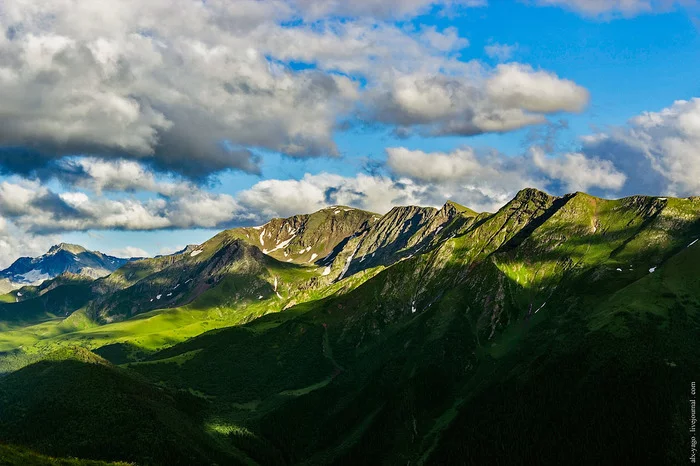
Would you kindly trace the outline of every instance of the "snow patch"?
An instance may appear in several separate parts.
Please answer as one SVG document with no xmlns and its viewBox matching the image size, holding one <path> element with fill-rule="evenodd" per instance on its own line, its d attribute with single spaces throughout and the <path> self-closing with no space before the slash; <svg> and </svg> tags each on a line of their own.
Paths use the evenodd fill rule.
<svg viewBox="0 0 700 466">
<path fill-rule="evenodd" d="M 658 266 L 653 266 L 655 267 L 651 267 L 649 270 L 649 273 L 654 273 L 656 271 L 657 267 Z"/>
<path fill-rule="evenodd" d="M 412 301 L 411 308 L 411 312 L 414 313 L 416 312 L 415 301 Z"/>
<path fill-rule="evenodd" d="M 283 298 L 278 291 L 277 293 L 276 291 L 276 294 L 279 299 L 283 299 Z"/>
<path fill-rule="evenodd" d="M 264 239 L 263 239 L 265 232 L 265 230 L 263 230 L 260 234 L 259 238 L 260 244 L 264 246 Z"/>
<path fill-rule="evenodd" d="M 360 246 L 359 242 L 354 251 L 350 254 L 346 260 L 346 263 L 343 269 L 343 270 L 337 280 L 341 280 L 347 272 L 348 271 L 352 261 L 354 257 Z"/>
<path fill-rule="evenodd" d="M 330 266 L 326 266 L 322 274 L 322 276 L 326 276 L 330 274 L 331 272 L 331 268 Z"/>
<path fill-rule="evenodd" d="M 20 297 L 24 295 L 20 292 L 17 292 L 17 296 Z"/>
<path fill-rule="evenodd" d="M 689 247 L 693 246 L 698 240 L 699 239 L 695 239 L 695 240 L 691 242 L 688 246 Z"/>
<path fill-rule="evenodd" d="M 540 310 L 546 305 L 546 300 L 535 312 L 535 314 Z"/>
<path fill-rule="evenodd" d="M 195 257 L 203 252 L 203 250 L 199 249 L 191 252 L 190 255 L 191 257 Z"/>
<path fill-rule="evenodd" d="M 335 216 L 337 214 L 340 213 L 340 210 L 336 210 L 333 212 Z"/>
<path fill-rule="evenodd" d="M 173 293 L 171 292 L 172 293 L 167 293 L 169 294 L 165 295 L 169 297 L 172 296 Z"/>
<path fill-rule="evenodd" d="M 262 300 L 263 298 L 263 296 L 261 295 L 257 297 L 259 298 L 257 299 Z"/>
<path fill-rule="evenodd" d="M 622 272 L 622 269 L 620 268 L 615 269 L 619 272 Z"/>
<path fill-rule="evenodd" d="M 313 253 L 311 257 L 308 262 L 312 262 L 319 256 L 315 253 Z"/>
<path fill-rule="evenodd" d="M 271 250 L 264 249 L 262 253 L 268 254 L 285 247 L 294 239 L 296 235 L 293 235 L 288 239 L 277 244 L 275 248 Z"/>
<path fill-rule="evenodd" d="M 274 280 L 274 291 L 277 291 L 278 281 L 277 277 L 275 275 Z"/>
<path fill-rule="evenodd" d="M 158 294 L 156 297 L 157 300 L 160 300 L 162 296 L 162 294 Z"/>
</svg>

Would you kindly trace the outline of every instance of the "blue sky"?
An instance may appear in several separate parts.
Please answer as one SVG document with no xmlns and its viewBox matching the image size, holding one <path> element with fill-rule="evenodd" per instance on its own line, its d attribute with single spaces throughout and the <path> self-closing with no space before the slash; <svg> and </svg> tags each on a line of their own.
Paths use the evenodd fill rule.
<svg viewBox="0 0 700 466">
<path fill-rule="evenodd" d="M 0 55 L 14 58 L 0 63 L 0 101 L 5 109 L 0 122 L 0 224 L 0 266 L 21 255 L 36 255 L 58 240 L 118 254 L 165 253 L 207 239 L 222 228 L 261 223 L 270 218 L 312 211 L 337 202 L 380 212 L 401 204 L 441 205 L 448 197 L 480 210 L 495 210 L 525 185 L 559 194 L 579 190 L 613 198 L 636 193 L 684 196 L 700 193 L 700 100 L 700 39 L 697 2 L 565 0 L 495 1 L 332 1 L 284 0 L 198 3 L 187 0 L 157 0 L 140 10 L 137 2 L 78 2 L 72 7 L 56 5 L 41 15 L 19 0 L 0 5 Z"/>
</svg>

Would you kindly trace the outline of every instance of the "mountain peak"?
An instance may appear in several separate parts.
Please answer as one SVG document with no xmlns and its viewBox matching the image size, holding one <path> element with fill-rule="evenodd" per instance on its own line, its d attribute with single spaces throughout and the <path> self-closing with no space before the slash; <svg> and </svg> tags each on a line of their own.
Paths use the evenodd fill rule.
<svg viewBox="0 0 700 466">
<path fill-rule="evenodd" d="M 477 215 L 477 213 L 471 209 L 467 207 L 450 200 L 447 200 L 441 210 L 442 212 L 457 213 L 467 213 L 471 215 Z"/>
<path fill-rule="evenodd" d="M 0 271 L 0 279 L 4 278 L 16 285 L 38 285 L 47 280 L 55 278 L 65 273 L 79 274 L 91 278 L 98 278 L 109 274 L 126 263 L 129 260 L 108 256 L 98 252 L 89 251 L 81 246 L 68 243 L 61 243 L 51 247 L 47 253 L 35 258 L 20 258 L 6 269 Z M 68 254 L 58 254 L 63 250 Z"/>
<path fill-rule="evenodd" d="M 516 200 L 527 200 L 539 198 L 551 198 L 552 196 L 543 191 L 539 190 L 535 188 L 528 187 L 520 190 L 513 199 Z"/>
<path fill-rule="evenodd" d="M 59 244 L 52 246 L 49 250 L 47 254 L 50 255 L 54 254 L 60 251 L 65 251 L 73 254 L 77 254 L 82 253 L 88 251 L 83 247 L 78 245 L 67 243 L 59 243 Z"/>
</svg>

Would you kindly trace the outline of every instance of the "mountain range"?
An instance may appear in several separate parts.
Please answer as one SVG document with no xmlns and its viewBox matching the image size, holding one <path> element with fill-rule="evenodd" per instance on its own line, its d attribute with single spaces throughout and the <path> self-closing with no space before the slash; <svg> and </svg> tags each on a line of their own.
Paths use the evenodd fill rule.
<svg viewBox="0 0 700 466">
<path fill-rule="evenodd" d="M 25 285 L 40 285 L 45 281 L 55 278 L 62 274 L 67 273 L 93 278 L 100 278 L 110 274 L 130 260 L 116 257 L 93 251 L 89 251 L 80 246 L 66 243 L 62 243 L 53 247 L 45 254 L 37 258 L 25 257 L 19 258 L 7 268 L 0 271 L 0 286 L 4 286 L 4 292 Z"/>
<path fill-rule="evenodd" d="M 39 259 L 21 259 L 1 275 L 12 280 L 49 279 L 0 295 L 0 440 L 18 465 L 28 454 L 150 464 L 470 464 L 682 464 L 690 453 L 690 386 L 699 372 L 700 285 L 700 199 L 636 196 L 610 201 L 579 192 L 558 197 L 527 188 L 495 213 L 478 213 L 449 200 L 442 208 L 398 207 L 383 215 L 343 206 L 222 232 L 204 243 L 167 256 L 122 261 L 70 245 L 57 246 Z"/>
</svg>

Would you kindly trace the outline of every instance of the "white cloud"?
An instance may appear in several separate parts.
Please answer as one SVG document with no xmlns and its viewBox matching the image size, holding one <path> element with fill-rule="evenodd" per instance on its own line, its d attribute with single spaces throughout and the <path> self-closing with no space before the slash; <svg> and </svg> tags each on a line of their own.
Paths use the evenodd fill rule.
<svg viewBox="0 0 700 466">
<path fill-rule="evenodd" d="M 59 236 L 55 235 L 37 235 L 31 234 L 18 228 L 11 222 L 9 222 L 0 216 L 0 269 L 6 268 L 21 255 L 26 256 L 34 257 L 45 253 L 51 246 L 60 242 Z"/>
<path fill-rule="evenodd" d="M 612 162 L 608 160 L 591 159 L 580 153 L 567 153 L 554 157 L 547 157 L 542 149 L 535 147 L 531 151 L 534 164 L 547 176 L 552 179 L 561 181 L 568 191 L 586 191 L 594 187 L 618 192 L 626 182 L 626 175 L 617 170 Z"/>
<path fill-rule="evenodd" d="M 206 192 L 192 185 L 183 184 L 168 197 L 148 197 L 144 199 L 120 196 L 116 198 L 91 194 L 79 191 L 54 192 L 37 181 L 20 179 L 13 182 L 0 182 L 0 216 L 24 231 L 41 234 L 71 231 L 104 230 L 147 230 L 197 228 L 217 228 L 235 218 L 240 209 L 233 196 Z"/>
<path fill-rule="evenodd" d="M 450 182 L 427 182 L 400 176 L 389 176 L 360 174 L 349 177 L 325 173 L 315 175 L 307 174 L 300 180 L 264 180 L 237 196 L 237 200 L 251 215 L 250 219 L 256 223 L 266 221 L 273 217 L 285 217 L 299 213 L 309 213 L 333 205 L 346 205 L 382 214 L 387 212 L 393 207 L 406 205 L 441 206 L 448 198 L 481 211 L 493 211 L 504 204 L 521 188 L 532 185 L 531 181 L 520 178 L 518 184 L 508 183 L 492 186 L 485 183 L 471 183 L 467 180 Z"/>
<path fill-rule="evenodd" d="M 448 153 L 440 152 L 427 153 L 419 150 L 410 150 L 403 147 L 387 148 L 387 163 L 392 172 L 400 176 L 404 176 L 421 182 L 432 183 L 456 182 L 491 187 L 502 185 L 504 189 L 509 183 L 521 186 L 536 181 L 526 176 L 527 168 L 522 164 L 523 158 L 510 158 L 494 152 L 479 156 L 470 147 L 460 148 Z"/>
<path fill-rule="evenodd" d="M 515 64 L 503 64 L 498 66 L 494 75 L 488 81 L 486 85 L 487 93 L 494 101 L 500 103 L 506 108 L 514 108 L 546 114 L 563 111 L 576 112 L 583 110 L 589 99 L 589 94 L 586 89 L 569 80 L 561 79 L 552 73 L 540 70 L 535 71 L 529 65 Z"/>
<path fill-rule="evenodd" d="M 359 175 L 348 177 L 325 173 L 316 175 L 306 174 L 301 180 L 264 180 L 235 197 L 242 209 L 250 213 L 251 220 L 264 221 L 272 217 L 284 217 L 299 213 L 309 213 L 333 204 L 345 204 L 383 214 L 396 205 L 417 205 L 438 206 L 451 199 L 479 211 L 494 211 L 511 199 L 521 189 L 527 187 L 546 189 L 553 186 L 558 190 L 561 185 L 571 190 L 595 188 L 616 191 L 624 182 L 626 176 L 617 171 L 611 162 L 588 158 L 580 154 L 565 154 L 559 157 L 546 157 L 539 151 L 534 157 L 528 156 L 510 157 L 495 151 L 479 154 L 467 147 L 448 152 L 427 152 L 398 147 L 387 149 L 387 175 Z"/>
<path fill-rule="evenodd" d="M 500 65 L 492 71 L 475 62 L 462 68 L 460 76 L 440 76 L 421 74 L 410 74 L 398 76 L 389 83 L 372 90 L 368 96 L 368 110 L 370 118 L 389 124 L 396 124 L 408 132 L 415 126 L 428 135 L 471 135 L 489 132 L 504 132 L 545 122 L 547 113 L 581 111 L 588 103 L 589 95 L 587 90 L 568 80 L 562 79 L 551 73 L 533 69 L 527 65 L 515 64 Z"/>
<path fill-rule="evenodd" d="M 265 180 L 242 192 L 236 198 L 242 207 L 254 218 L 264 220 L 274 217 L 285 217 L 300 213 L 310 213 L 331 205 L 339 204 L 352 206 L 376 212 L 384 213 L 395 205 L 419 203 L 422 188 L 407 180 L 396 182 L 387 177 L 359 174 L 353 177 L 346 177 L 334 174 L 322 173 L 317 175 L 306 174 L 301 180 Z"/>
<path fill-rule="evenodd" d="M 631 119 L 626 127 L 614 127 L 605 132 L 583 137 L 583 151 L 587 154 L 612 161 L 629 175 L 628 190 L 657 194 L 680 195 L 700 195 L 700 97 L 686 101 L 676 101 L 672 105 L 657 112 L 645 112 Z"/>
<path fill-rule="evenodd" d="M 104 158 L 125 158 L 150 162 L 154 167 L 198 178 L 228 168 L 257 172 L 259 159 L 251 151 L 261 147 L 296 157 L 338 155 L 334 137 L 340 121 L 359 115 L 369 123 L 422 127 L 432 134 L 470 134 L 505 131 L 544 121 L 544 113 L 580 108 L 581 92 L 574 84 L 547 73 L 520 68 L 519 80 L 530 86 L 523 97 L 495 95 L 484 87 L 489 77 L 498 78 L 502 71 L 489 69 L 478 62 L 462 62 L 455 52 L 469 44 L 454 28 L 400 27 L 390 19 L 418 14 L 433 7 L 446 8 L 473 6 L 484 2 L 469 0 L 360 1 L 354 2 L 298 0 L 294 2 L 241 0 L 235 2 L 182 0 L 175 9 L 170 0 L 121 0 L 118 6 L 107 0 L 61 0 L 40 5 L 28 0 L 4 0 L 0 10 L 0 80 L 0 101 L 4 102 L 0 123 L 0 146 L 23 147 L 22 152 L 0 150 L 0 166 L 11 172 L 29 174 L 48 160 L 72 154 L 91 154 Z M 548 106 L 541 110 L 531 104 L 538 86 L 551 87 Z M 426 106 L 424 94 L 437 100 L 436 109 Z M 307 63 L 301 70 L 287 65 L 291 62 Z"/>
</svg>

